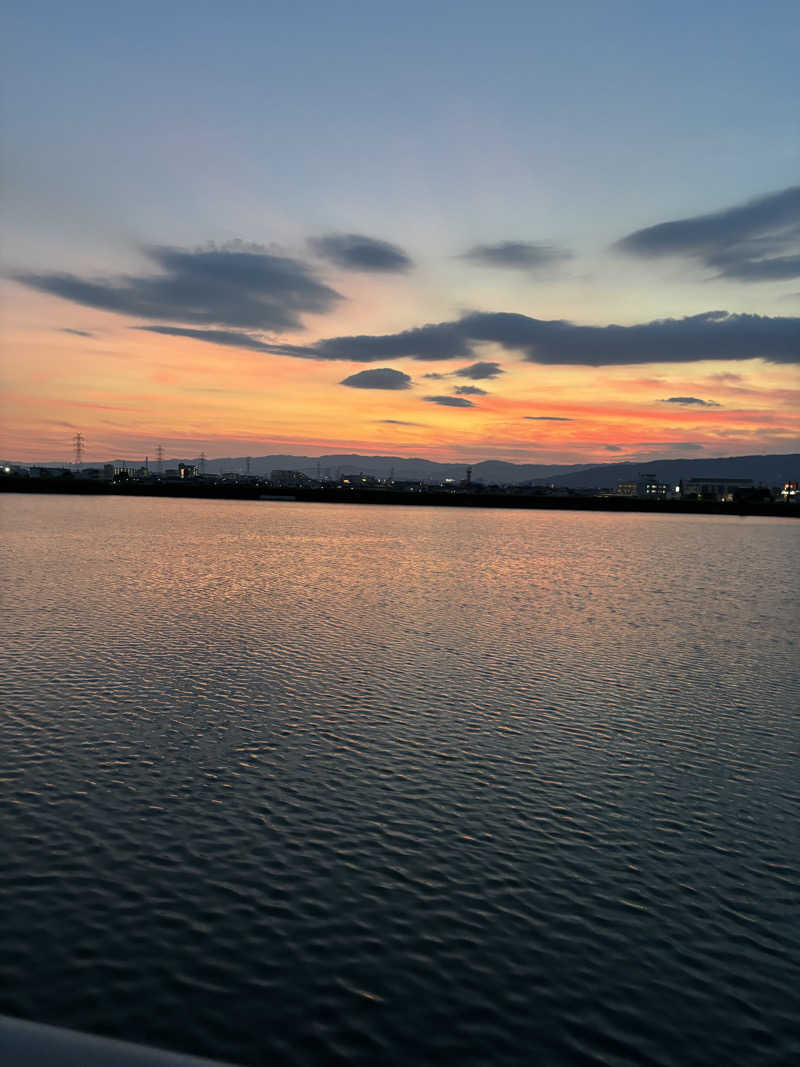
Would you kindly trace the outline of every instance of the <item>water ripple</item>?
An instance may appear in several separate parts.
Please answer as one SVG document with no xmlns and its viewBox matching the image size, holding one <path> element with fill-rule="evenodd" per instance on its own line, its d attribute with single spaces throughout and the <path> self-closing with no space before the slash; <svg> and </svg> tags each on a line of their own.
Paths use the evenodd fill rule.
<svg viewBox="0 0 800 1067">
<path fill-rule="evenodd" d="M 790 576 L 798 570 L 797 526 L 780 520 L 350 507 L 223 502 L 5 498 L 3 713 L 0 825 L 5 852 L 0 871 L 0 1011 L 248 1064 L 528 1064 L 781 1065 L 800 1060 L 800 989 L 797 609 Z"/>
</svg>

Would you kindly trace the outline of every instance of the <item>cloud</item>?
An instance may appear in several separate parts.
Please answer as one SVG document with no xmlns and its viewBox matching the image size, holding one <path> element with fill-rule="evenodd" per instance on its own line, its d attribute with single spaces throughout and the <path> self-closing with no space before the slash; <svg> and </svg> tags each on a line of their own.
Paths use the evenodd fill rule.
<svg viewBox="0 0 800 1067">
<path fill-rule="evenodd" d="M 456 395 L 479 395 L 483 396 L 488 395 L 487 391 L 475 386 L 465 385 L 456 387 L 454 391 Z"/>
<path fill-rule="evenodd" d="M 375 367 L 375 370 L 359 370 L 355 375 L 351 375 L 347 378 L 342 378 L 338 385 L 348 385 L 352 389 L 411 389 L 411 375 L 405 375 L 402 370 L 394 370 L 389 367 Z"/>
<path fill-rule="evenodd" d="M 316 254 L 348 270 L 392 273 L 405 272 L 413 266 L 412 260 L 401 248 L 386 241 L 356 234 L 341 234 L 309 239 L 308 244 Z"/>
<path fill-rule="evenodd" d="M 660 400 L 659 403 L 672 404 L 684 406 L 720 407 L 721 405 L 715 401 L 711 400 L 705 400 L 700 398 L 689 396 L 677 396 Z"/>
<path fill-rule="evenodd" d="M 383 419 L 378 421 L 383 424 L 387 424 L 410 427 L 421 427 L 425 425 L 417 422 L 393 419 Z"/>
<path fill-rule="evenodd" d="M 739 383 L 745 380 L 742 376 L 734 373 L 724 372 L 710 375 L 710 380 L 723 384 L 734 383 Z"/>
<path fill-rule="evenodd" d="M 499 364 L 495 362 L 477 362 L 471 365 L 445 373 L 437 372 L 424 373 L 423 378 L 435 380 L 443 380 L 449 377 L 458 377 L 479 380 L 496 378 L 504 372 Z"/>
<path fill-rule="evenodd" d="M 412 383 L 411 377 L 406 373 L 389 368 L 376 368 L 355 373 L 342 380 L 339 384 L 353 388 L 366 389 L 395 390 L 402 390 L 410 388 Z"/>
<path fill-rule="evenodd" d="M 524 419 L 531 421 L 551 421 L 558 422 L 575 421 L 570 418 L 565 417 L 545 416 L 523 416 Z"/>
<path fill-rule="evenodd" d="M 762 358 L 775 363 L 800 363 L 800 318 L 775 317 L 712 311 L 679 319 L 664 319 L 636 325 L 582 326 L 563 320 L 542 320 L 515 313 L 471 313 L 455 321 L 421 327 L 396 334 L 327 339 L 313 346 L 319 358 L 339 358 L 367 362 L 389 357 L 404 357 L 422 360 L 447 359 L 472 352 L 474 344 L 489 342 L 520 352 L 527 361 L 544 364 L 597 366 Z M 453 373 L 466 378 L 494 377 L 500 370 L 498 363 L 477 363 Z"/>
<path fill-rule="evenodd" d="M 515 313 L 472 313 L 454 321 L 428 325 L 392 334 L 333 337 L 303 346 L 264 341 L 250 334 L 232 331 L 200 330 L 169 326 L 138 327 L 159 333 L 183 336 L 267 353 L 310 359 L 370 363 L 403 357 L 423 361 L 447 360 L 476 354 L 473 346 L 492 342 L 506 349 L 518 351 L 526 361 L 544 365 L 573 365 L 594 366 L 689 362 L 703 360 L 742 360 L 760 358 L 772 363 L 800 364 L 800 317 L 774 317 L 711 311 L 679 319 L 665 319 L 634 325 L 580 326 L 565 320 L 542 320 Z M 503 372 L 498 362 L 480 361 L 450 372 L 452 376 L 478 380 L 496 377 Z"/>
<path fill-rule="evenodd" d="M 125 276 L 95 281 L 66 273 L 20 274 L 15 279 L 23 284 L 82 305 L 145 319 L 165 319 L 199 325 L 218 325 L 244 329 L 280 331 L 302 329 L 301 314 L 326 312 L 343 297 L 317 280 L 309 266 L 296 259 L 267 252 L 263 247 L 236 242 L 220 247 L 214 246 L 193 250 L 165 247 L 150 247 L 144 251 L 160 273 L 144 276 Z"/>
<path fill-rule="evenodd" d="M 662 449 L 700 451 L 704 450 L 704 445 L 700 443 L 688 441 L 677 441 L 665 442 L 661 441 L 651 442 L 637 442 L 634 447 L 638 448 L 651 447 L 656 447 Z"/>
<path fill-rule="evenodd" d="M 73 335 L 86 338 L 91 338 L 95 336 L 94 333 L 87 331 L 78 329 L 70 328 L 61 328 L 61 332 L 67 333 Z"/>
<path fill-rule="evenodd" d="M 620 446 L 612 444 L 607 444 L 603 446 L 605 450 L 611 452 L 615 452 L 617 453 L 625 450 Z"/>
<path fill-rule="evenodd" d="M 387 335 L 360 335 L 331 338 L 320 341 L 313 347 L 319 359 L 342 359 L 357 362 L 371 362 L 389 358 L 411 358 L 419 360 L 443 360 L 467 357 L 472 354 L 470 339 L 459 321 L 427 325 Z"/>
<path fill-rule="evenodd" d="M 145 326 L 132 328 L 167 336 L 185 337 L 229 347 L 241 348 L 268 354 L 287 354 L 281 350 L 286 346 L 264 342 L 253 336 L 236 331 L 220 330 L 202 330 L 169 326 Z M 307 358 L 315 358 L 311 355 Z"/>
<path fill-rule="evenodd" d="M 570 258 L 572 254 L 566 250 L 548 244 L 514 241 L 507 241 L 494 244 L 476 245 L 460 256 L 476 265 L 528 271 L 538 271 Z"/>
<path fill-rule="evenodd" d="M 678 255 L 697 259 L 705 266 L 716 271 L 719 277 L 749 282 L 774 281 L 800 277 L 800 184 L 717 212 L 657 224 L 634 232 L 617 242 L 615 247 L 623 252 L 648 258 Z"/>
<path fill-rule="evenodd" d="M 626 458 L 626 462 L 646 462 L 681 458 L 685 458 L 687 453 L 701 453 L 705 451 L 704 445 L 694 442 L 639 442 L 630 446 Z M 638 451 L 642 449 L 654 449 L 651 451 Z"/>
<path fill-rule="evenodd" d="M 477 362 L 452 372 L 453 376 L 464 377 L 475 380 L 493 379 L 504 373 L 502 368 L 498 362 L 483 361 Z"/>
<path fill-rule="evenodd" d="M 458 407 L 462 408 L 469 407 L 471 408 L 475 406 L 472 401 L 460 397 L 452 396 L 425 396 L 423 400 L 443 406 Z"/>
</svg>

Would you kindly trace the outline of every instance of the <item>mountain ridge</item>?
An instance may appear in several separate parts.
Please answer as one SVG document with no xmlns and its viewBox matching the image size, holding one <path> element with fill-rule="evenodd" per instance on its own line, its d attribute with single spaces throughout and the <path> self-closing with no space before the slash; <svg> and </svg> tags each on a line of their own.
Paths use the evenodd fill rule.
<svg viewBox="0 0 800 1067">
<path fill-rule="evenodd" d="M 356 454 L 329 454 L 316 457 L 279 454 L 250 457 L 250 473 L 268 477 L 273 469 L 297 470 L 314 477 L 319 473 L 323 477 L 335 478 L 358 473 L 403 481 L 439 482 L 447 478 L 463 481 L 470 467 L 474 484 L 554 484 L 570 488 L 613 488 L 617 482 L 633 480 L 639 475 L 677 482 L 682 479 L 707 476 L 751 478 L 755 483 L 774 485 L 800 478 L 800 452 L 784 454 L 759 454 L 727 457 L 628 461 L 600 464 L 520 464 L 497 460 L 487 460 L 470 463 L 442 463 L 417 457 L 375 456 Z M 205 470 L 209 473 L 245 473 L 247 457 L 225 457 L 205 460 Z M 164 460 L 164 468 L 174 467 L 180 462 L 200 463 L 199 457 L 180 460 L 176 458 Z"/>
</svg>

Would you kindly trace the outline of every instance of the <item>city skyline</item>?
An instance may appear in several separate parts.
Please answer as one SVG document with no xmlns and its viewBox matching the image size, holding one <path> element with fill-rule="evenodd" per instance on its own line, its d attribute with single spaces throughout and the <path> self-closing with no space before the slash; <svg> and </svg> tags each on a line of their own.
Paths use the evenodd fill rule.
<svg viewBox="0 0 800 1067">
<path fill-rule="evenodd" d="M 5 34 L 7 179 L 3 292 L 4 384 L 3 455 L 21 461 L 68 459 L 73 433 L 86 435 L 86 459 L 143 457 L 160 444 L 173 455 L 359 452 L 463 462 L 595 463 L 794 452 L 800 435 L 800 131 L 795 106 L 800 85 L 789 24 L 800 25 L 795 6 L 776 2 L 755 13 L 680 4 L 663 13 L 571 3 L 557 13 L 468 4 L 362 11 L 355 5 L 308 4 L 294 12 L 245 5 L 235 18 L 178 4 L 167 14 L 148 3 L 129 16 L 81 2 L 73 9 L 15 5 Z"/>
</svg>

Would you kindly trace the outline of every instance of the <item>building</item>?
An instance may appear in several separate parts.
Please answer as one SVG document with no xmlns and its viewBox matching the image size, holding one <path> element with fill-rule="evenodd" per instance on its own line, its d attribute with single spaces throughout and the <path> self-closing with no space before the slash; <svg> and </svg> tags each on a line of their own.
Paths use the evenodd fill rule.
<svg viewBox="0 0 800 1067">
<path fill-rule="evenodd" d="M 311 487 L 314 483 L 310 477 L 302 472 L 287 470 L 273 470 L 270 475 L 270 481 L 273 486 L 278 486 L 286 488 Z"/>
<path fill-rule="evenodd" d="M 800 497 L 798 494 L 798 483 L 795 481 L 786 481 L 780 493 L 780 498 L 783 502 L 796 504 L 800 503 Z"/>
<path fill-rule="evenodd" d="M 733 501 L 743 495 L 747 495 L 753 491 L 754 487 L 753 479 L 712 477 L 696 477 L 681 482 L 681 495 L 682 499 L 727 502 Z"/>
<path fill-rule="evenodd" d="M 616 495 L 623 496 L 652 499 L 658 498 L 665 499 L 672 495 L 672 487 L 668 484 L 662 482 L 655 478 L 640 478 L 636 481 L 618 483 L 616 489 Z"/>
<path fill-rule="evenodd" d="M 659 498 L 664 499 L 671 495 L 671 488 L 668 484 L 661 482 L 656 479 L 651 479 L 638 483 L 638 495 L 648 498 Z"/>
</svg>

